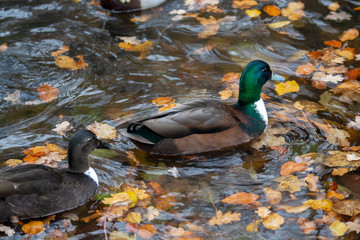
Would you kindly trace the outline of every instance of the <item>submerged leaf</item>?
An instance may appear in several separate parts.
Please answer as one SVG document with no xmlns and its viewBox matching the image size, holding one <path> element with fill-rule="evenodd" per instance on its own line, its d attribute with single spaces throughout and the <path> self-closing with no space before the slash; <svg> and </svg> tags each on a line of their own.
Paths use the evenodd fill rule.
<svg viewBox="0 0 360 240">
<path fill-rule="evenodd" d="M 239 192 L 234 194 L 222 200 L 221 201 L 225 203 L 232 204 L 251 204 L 255 202 L 260 196 L 256 194 L 253 193 Z"/>
<path fill-rule="evenodd" d="M 59 93 L 59 89 L 55 87 L 52 87 L 50 84 L 46 83 L 36 89 L 39 91 L 41 100 L 43 100 L 45 102 L 49 102 L 57 98 L 57 96 Z"/>
<path fill-rule="evenodd" d="M 99 139 L 113 139 L 117 136 L 116 135 L 117 132 L 115 128 L 105 123 L 99 123 L 95 121 L 94 123 L 88 126 L 87 125 L 87 129 L 95 133 Z"/>
<path fill-rule="evenodd" d="M 237 212 L 231 213 L 231 211 L 228 212 L 223 215 L 223 213 L 219 210 L 218 210 L 215 217 L 212 218 L 209 222 L 209 224 L 213 226 L 214 225 L 221 225 L 229 223 L 236 221 L 240 221 L 241 219 L 241 213 L 235 213 Z"/>
<path fill-rule="evenodd" d="M 297 163 L 293 161 L 289 161 L 285 163 L 281 166 L 281 169 L 280 174 L 283 176 L 287 176 L 291 174 L 293 172 L 302 171 L 306 169 L 307 169 L 307 163 L 305 162 L 301 163 Z"/>
</svg>

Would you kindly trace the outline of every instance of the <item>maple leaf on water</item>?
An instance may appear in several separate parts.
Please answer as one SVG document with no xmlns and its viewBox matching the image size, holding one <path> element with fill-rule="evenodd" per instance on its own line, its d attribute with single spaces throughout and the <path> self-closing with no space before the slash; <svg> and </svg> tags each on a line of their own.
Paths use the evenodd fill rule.
<svg viewBox="0 0 360 240">
<path fill-rule="evenodd" d="M 230 211 L 224 214 L 220 211 L 222 210 L 218 210 L 216 213 L 216 216 L 211 219 L 210 218 L 209 224 L 213 226 L 214 225 L 221 225 L 229 223 L 236 221 L 240 221 L 241 219 L 241 213 L 235 213 L 237 212 L 231 213 L 231 211 Z"/>
<path fill-rule="evenodd" d="M 12 93 L 6 92 L 7 97 L 6 97 L 3 99 L 9 101 L 13 104 L 20 104 L 21 102 L 21 91 L 19 90 L 17 90 Z"/>
<path fill-rule="evenodd" d="M 260 196 L 256 194 L 253 193 L 239 192 L 234 194 L 222 200 L 221 201 L 225 203 L 232 204 L 251 204 L 255 202 Z"/>
<path fill-rule="evenodd" d="M 46 83 L 41 86 L 40 86 L 36 89 L 39 91 L 41 100 L 43 100 L 45 102 L 49 102 L 57 98 L 57 96 L 59 93 L 59 89 L 55 87 L 52 87 L 50 84 Z"/>
<path fill-rule="evenodd" d="M 59 162 L 66 157 L 67 153 L 67 151 L 54 144 L 45 143 L 47 144 L 44 146 L 38 146 L 30 148 L 23 150 L 23 151 L 26 155 L 23 160 L 28 163 L 45 164 L 54 167 Z"/>
<path fill-rule="evenodd" d="M 351 20 L 352 15 L 351 15 L 348 13 L 344 11 L 336 12 L 335 11 L 331 11 L 325 18 L 329 20 L 338 21 L 342 22 L 344 20 Z"/>
<path fill-rule="evenodd" d="M 258 207 L 258 208 L 255 212 L 260 218 L 264 219 L 268 217 L 271 213 L 271 212 L 268 207 Z"/>
</svg>

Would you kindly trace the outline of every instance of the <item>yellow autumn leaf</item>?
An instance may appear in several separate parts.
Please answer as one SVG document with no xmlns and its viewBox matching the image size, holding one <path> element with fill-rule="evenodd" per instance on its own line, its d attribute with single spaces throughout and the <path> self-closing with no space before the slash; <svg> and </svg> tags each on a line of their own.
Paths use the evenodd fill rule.
<svg viewBox="0 0 360 240">
<path fill-rule="evenodd" d="M 294 80 L 290 81 L 283 82 L 276 84 L 275 90 L 279 96 L 282 95 L 287 94 L 285 93 L 297 92 L 301 89 L 300 88 L 296 81 Z"/>
<path fill-rule="evenodd" d="M 330 230 L 333 235 L 339 237 L 339 236 L 343 236 L 346 232 L 348 229 L 347 225 L 343 222 L 341 222 L 337 220 L 333 222 L 329 227 Z"/>
<path fill-rule="evenodd" d="M 293 175 L 288 175 L 290 176 L 282 176 L 275 179 L 275 181 L 279 182 L 278 190 L 281 191 L 288 191 L 291 193 L 297 192 L 300 191 L 302 186 L 306 186 L 305 182 L 303 180 L 299 180 L 298 177 L 297 177 Z"/>
<path fill-rule="evenodd" d="M 140 223 L 142 219 L 141 214 L 138 212 L 130 212 L 130 214 L 129 212 L 124 220 L 127 222 L 132 223 Z"/>
<path fill-rule="evenodd" d="M 131 18 L 130 21 L 133 22 L 145 22 L 151 19 L 153 15 L 151 14 L 145 14 L 143 15 Z"/>
<path fill-rule="evenodd" d="M 21 164 L 23 161 L 19 159 L 9 159 L 4 163 L 8 166 L 15 166 Z"/>
<path fill-rule="evenodd" d="M 137 45 L 132 44 L 128 43 L 120 42 L 118 45 L 119 47 L 124 49 L 126 51 L 133 51 L 140 52 L 140 57 L 139 55 L 138 59 L 141 60 L 147 57 L 149 54 L 155 42 L 149 41 L 148 40 L 144 42 Z"/>
<path fill-rule="evenodd" d="M 263 225 L 268 229 L 273 229 L 271 230 L 279 229 L 280 227 L 284 222 L 284 221 L 283 217 L 276 213 L 271 213 L 265 220 L 264 218 Z"/>
<path fill-rule="evenodd" d="M 68 46 L 65 46 L 61 47 L 61 49 L 57 51 L 52 52 L 51 55 L 52 56 L 59 56 L 61 54 L 70 50 L 70 47 Z"/>
<path fill-rule="evenodd" d="M 75 61 L 72 57 L 60 55 L 61 56 L 56 56 L 54 60 L 55 60 L 55 65 L 59 66 L 58 67 L 74 71 L 75 70 L 83 69 L 84 71 L 88 66 L 88 65 L 84 60 L 83 56 L 82 55 L 78 55 L 76 56 L 79 60 L 80 61 Z"/>
<path fill-rule="evenodd" d="M 160 106 L 162 107 L 158 109 L 159 112 L 167 110 L 176 106 L 177 104 L 175 99 L 171 97 L 159 97 L 152 100 L 152 103 L 158 106 Z"/>
<path fill-rule="evenodd" d="M 230 98 L 233 94 L 234 93 L 230 90 L 232 89 L 227 88 L 219 92 L 220 98 L 221 100 L 225 100 Z"/>
<path fill-rule="evenodd" d="M 339 38 L 340 40 L 344 42 L 345 41 L 352 40 L 358 37 L 359 35 L 359 31 L 357 29 L 353 28 L 354 29 L 349 29 L 343 32 L 343 33 Z"/>
<path fill-rule="evenodd" d="M 223 215 L 221 211 L 219 210 L 218 210 L 215 217 L 212 218 L 209 222 L 209 224 L 213 226 L 214 225 L 221 225 L 233 222 L 234 221 L 240 221 L 241 219 L 241 213 L 235 213 L 237 212 L 231 213 L 231 211 L 228 212 Z"/>
<path fill-rule="evenodd" d="M 1 52 L 5 52 L 8 48 L 8 47 L 6 43 L 2 43 L 4 44 L 0 45 L 0 50 Z"/>
<path fill-rule="evenodd" d="M 125 192 L 129 191 L 133 191 L 137 196 L 137 197 L 139 200 L 143 200 L 150 197 L 150 195 L 144 190 L 136 187 L 126 186 L 124 190 Z"/>
<path fill-rule="evenodd" d="M 290 21 L 278 21 L 280 22 L 275 22 L 267 25 L 270 27 L 273 28 L 280 28 L 290 24 L 292 22 Z"/>
<path fill-rule="evenodd" d="M 265 194 L 266 200 L 269 204 L 273 204 L 274 205 L 280 203 L 281 199 L 282 199 L 282 195 L 280 191 L 274 190 L 270 188 L 265 188 L 263 189 Z"/>
<path fill-rule="evenodd" d="M 251 8 L 249 7 L 254 6 L 258 4 L 255 0 L 233 0 L 233 8 L 237 8 L 242 9 Z"/>
<path fill-rule="evenodd" d="M 111 197 L 107 198 L 105 198 L 101 201 L 105 204 L 109 204 L 109 205 L 117 203 L 126 202 L 130 202 L 130 198 L 128 194 L 124 192 L 120 192 L 120 193 L 111 194 Z"/>
<path fill-rule="evenodd" d="M 335 204 L 333 202 L 327 199 L 319 199 L 315 200 L 311 199 L 304 202 L 303 205 L 308 205 L 312 207 L 312 208 L 316 210 L 317 209 L 321 209 L 328 212 L 332 210 L 332 206 Z"/>
<path fill-rule="evenodd" d="M 303 3 L 299 1 L 300 2 L 290 2 L 287 7 L 282 9 L 282 16 L 287 17 L 291 20 L 295 21 L 300 19 L 301 17 L 305 16 L 305 12 L 303 11 L 304 7 L 304 5 Z"/>
<path fill-rule="evenodd" d="M 252 18 L 257 17 L 261 14 L 261 11 L 260 11 L 256 9 L 247 9 L 245 12 L 246 14 Z"/>
<path fill-rule="evenodd" d="M 251 223 L 247 225 L 246 230 L 249 232 L 258 232 L 258 225 L 261 221 L 262 220 L 258 220 L 254 222 L 251 222 Z"/>
</svg>

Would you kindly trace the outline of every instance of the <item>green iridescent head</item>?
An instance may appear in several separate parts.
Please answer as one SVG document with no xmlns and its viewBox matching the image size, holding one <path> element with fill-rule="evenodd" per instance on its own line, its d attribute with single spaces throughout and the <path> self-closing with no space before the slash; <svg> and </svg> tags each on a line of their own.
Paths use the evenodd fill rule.
<svg viewBox="0 0 360 240">
<path fill-rule="evenodd" d="M 269 80 L 280 81 L 284 81 L 285 78 L 272 72 L 269 65 L 265 62 L 261 60 L 255 60 L 248 63 L 241 75 L 239 86 L 239 94 L 238 103 L 243 105 L 244 104 L 252 104 L 260 99 L 261 95 L 262 86 Z"/>
</svg>

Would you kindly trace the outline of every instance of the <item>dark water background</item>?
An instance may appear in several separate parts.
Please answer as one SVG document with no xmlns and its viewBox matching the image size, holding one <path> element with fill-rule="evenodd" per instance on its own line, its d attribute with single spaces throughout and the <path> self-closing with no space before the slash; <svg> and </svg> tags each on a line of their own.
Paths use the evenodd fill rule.
<svg viewBox="0 0 360 240">
<path fill-rule="evenodd" d="M 304 0 L 306 16 L 290 25 L 286 30 L 295 35 L 283 35 L 265 25 L 274 19 L 263 13 L 260 17 L 251 19 L 244 10 L 232 9 L 232 1 L 221 1 L 219 7 L 224 13 L 213 14 L 218 17 L 235 16 L 236 21 L 220 27 L 217 34 L 207 39 L 199 39 L 197 35 L 204 27 L 195 19 L 189 18 L 173 23 L 170 11 L 187 8 L 181 0 L 169 0 L 159 9 L 131 13 L 107 15 L 97 6 L 89 5 L 89 1 L 79 2 L 54 0 L 16 1 L 0 1 L 0 44 L 7 43 L 9 50 L 0 53 L 0 164 L 11 158 L 24 158 L 22 150 L 49 142 L 66 148 L 69 137 L 77 130 L 85 127 L 95 121 L 107 123 L 120 129 L 128 119 L 157 113 L 157 107 L 150 103 L 152 99 L 162 96 L 172 96 L 180 103 L 194 99 L 207 97 L 219 98 L 218 92 L 226 86 L 220 80 L 225 73 L 242 71 L 247 62 L 254 59 L 262 59 L 268 62 L 274 71 L 295 80 L 299 80 L 300 92 L 278 96 L 274 90 L 274 83 L 268 83 L 262 90 L 272 98 L 266 102 L 293 102 L 304 99 L 317 102 L 324 91 L 313 88 L 309 82 L 295 76 L 296 67 L 307 62 L 306 56 L 294 62 L 286 61 L 299 50 L 316 50 L 324 47 L 323 41 L 335 39 L 345 30 L 359 26 L 359 14 L 352 10 L 360 2 L 343 0 L 338 1 L 343 10 L 351 14 L 353 19 L 340 22 L 325 19 L 330 1 L 320 0 Z M 310 234 L 303 234 L 296 222 L 299 216 L 312 220 L 322 216 L 322 211 L 308 210 L 296 216 L 280 211 L 286 223 L 275 231 L 260 227 L 258 234 L 246 232 L 246 226 L 254 219 L 258 219 L 252 208 L 245 205 L 230 206 L 218 201 L 236 192 L 246 191 L 258 194 L 264 199 L 263 187 L 276 189 L 277 183 L 272 180 L 280 175 L 279 170 L 283 163 L 305 153 L 336 148 L 325 142 L 320 142 L 310 129 L 289 123 L 282 126 L 293 128 L 286 137 L 288 151 L 282 157 L 278 152 L 265 147 L 260 150 L 237 148 L 217 153 L 198 155 L 193 161 L 183 157 L 171 158 L 148 156 L 145 161 L 133 168 L 124 151 L 136 148 L 124 138 L 115 142 L 119 150 L 116 156 L 108 157 L 93 156 L 93 166 L 99 175 L 100 185 L 99 193 L 109 191 L 124 182 L 133 183 L 155 181 L 175 197 L 177 214 L 162 214 L 157 224 L 178 224 L 187 220 L 203 227 L 205 231 L 197 234 L 204 239 L 315 239 L 318 235 L 332 238 L 327 225 L 320 226 Z M 83 55 L 89 66 L 86 70 L 71 71 L 57 67 L 51 54 L 65 45 L 70 45 L 69 56 Z M 136 36 L 139 40 L 154 40 L 155 44 L 148 58 L 138 60 L 139 53 L 124 51 L 118 47 L 119 39 L 115 36 Z M 104 239 L 102 224 L 73 221 L 67 233 L 71 239 Z M 241 222 L 212 227 L 206 223 L 216 212 L 212 203 L 224 212 L 235 211 L 243 213 Z M 37 87 L 47 82 L 60 90 L 58 97 L 51 102 L 25 106 L 26 101 L 40 100 Z M 65 138 L 51 131 L 58 122 L 60 113 L 65 121 L 69 121 L 74 128 Z M 5 100 L 6 93 L 21 90 L 21 104 L 13 104 Z M 345 120 L 353 116 L 356 111 L 348 106 L 337 102 Z M 141 23 L 131 22 L 130 18 L 143 14 L 155 14 L 149 21 Z M 209 40 L 217 46 L 209 52 L 198 55 L 193 52 L 204 46 Z M 289 1 L 279 0 L 258 3 L 257 9 L 266 4 L 274 4 L 284 8 Z M 63 220 L 60 214 L 50 225 L 50 229 L 62 229 Z M 305 189 L 295 194 L 302 202 L 311 197 Z M 82 217 L 87 216 L 88 205 L 72 211 Z M 108 232 L 113 230 L 126 231 L 124 224 L 118 223 L 109 227 Z M 167 170 L 176 166 L 181 177 L 175 178 Z M 293 204 L 292 200 L 284 194 L 282 204 Z M 252 179 L 248 169 L 257 171 L 257 180 Z M 165 236 L 158 233 L 153 239 L 161 239 Z M 47 237 L 45 232 L 33 239 Z M 357 66 L 359 62 L 353 61 L 350 65 Z M 15 238 L 22 238 L 19 232 Z"/>
</svg>

